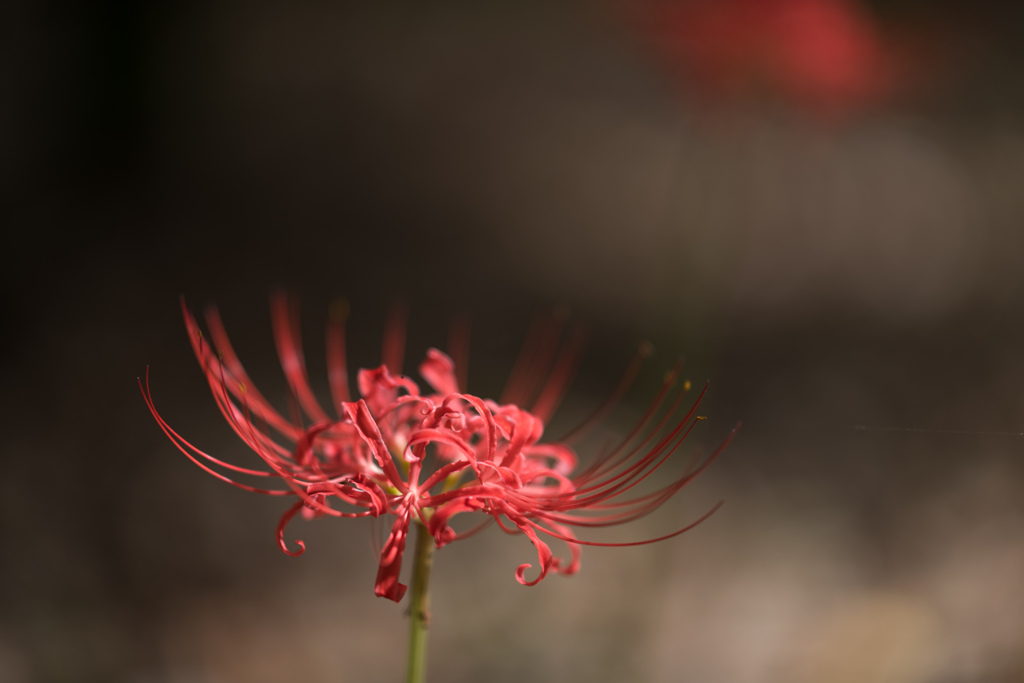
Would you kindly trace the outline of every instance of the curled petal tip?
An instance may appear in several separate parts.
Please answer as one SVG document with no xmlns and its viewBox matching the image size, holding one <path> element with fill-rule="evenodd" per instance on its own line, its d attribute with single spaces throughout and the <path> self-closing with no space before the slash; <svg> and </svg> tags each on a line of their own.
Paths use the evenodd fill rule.
<svg viewBox="0 0 1024 683">
<path fill-rule="evenodd" d="M 305 554 L 306 543 L 285 538 L 286 527 L 295 516 L 398 517 L 380 554 L 375 594 L 398 603 L 408 590 L 399 580 L 409 524 L 417 519 L 426 526 L 436 547 L 470 536 L 495 521 L 505 533 L 525 533 L 537 552 L 537 576 L 530 580 L 534 564 L 522 563 L 515 571 L 517 583 L 533 587 L 551 573 L 572 574 L 578 570 L 580 545 L 627 546 L 657 542 L 680 534 L 707 518 L 659 538 L 627 543 L 600 543 L 577 539 L 573 527 L 617 525 L 648 514 L 701 472 L 722 452 L 740 426 L 708 458 L 695 460 L 679 479 L 651 491 L 629 494 L 674 453 L 701 416 L 695 415 L 703 393 L 680 421 L 675 412 L 691 383 L 681 379 L 682 359 L 664 376 L 664 384 L 641 420 L 617 448 L 574 477 L 577 459 L 569 444 L 598 422 L 620 401 L 654 346 L 644 340 L 609 398 L 561 443 L 540 443 L 545 423 L 565 393 L 585 339 L 582 326 L 565 331 L 566 306 L 537 320 L 502 402 L 486 401 L 464 392 L 467 339 L 454 334 L 455 360 L 435 348 L 429 351 L 419 373 L 432 389 L 424 392 L 400 371 L 405 349 L 405 311 L 399 304 L 388 317 L 381 368 L 357 372 L 362 398 L 352 401 L 345 355 L 345 321 L 351 309 L 343 298 L 332 302 L 327 336 L 328 376 L 340 419 L 327 418 L 310 390 L 298 336 L 297 307 L 280 291 L 272 299 L 276 346 L 294 395 L 314 424 L 308 428 L 301 414 L 289 421 L 274 410 L 242 369 L 214 309 L 208 309 L 206 338 L 181 299 L 190 342 L 204 369 L 221 412 L 242 439 L 268 464 L 271 471 L 251 470 L 221 462 L 183 441 L 155 412 L 147 385 L 139 378 L 140 389 L 161 428 L 189 458 L 222 480 L 263 494 L 300 496 L 281 516 L 275 537 L 282 552 L 293 557 Z M 283 480 L 288 489 L 257 489 L 234 481 L 198 461 L 199 456 L 234 472 Z M 485 522 L 458 534 L 447 523 L 454 515 L 482 511 Z M 556 558 L 538 534 L 568 543 L 572 559 Z M 437 469 L 425 472 L 424 464 L 436 460 Z M 330 499 L 347 507 L 333 508 Z"/>
<path fill-rule="evenodd" d="M 292 551 L 288 549 L 287 544 L 284 538 L 284 532 L 287 525 L 294 516 L 304 507 L 304 501 L 299 501 L 283 513 L 278 525 L 277 532 L 277 539 L 280 549 L 287 555 L 294 557 L 301 555 L 305 552 L 306 546 L 302 540 L 297 540 L 296 544 L 300 549 L 296 551 Z"/>
<path fill-rule="evenodd" d="M 526 570 L 530 569 L 532 565 L 525 563 L 518 566 L 515 573 L 516 580 L 521 584 L 527 586 L 535 585 L 539 579 L 531 582 L 525 579 L 525 574 Z"/>
<path fill-rule="evenodd" d="M 300 548 L 296 551 L 289 550 L 283 538 L 280 538 L 279 545 L 283 553 L 292 557 L 296 557 L 304 554 L 306 547 L 304 541 L 300 540 L 296 540 L 296 545 Z"/>
</svg>

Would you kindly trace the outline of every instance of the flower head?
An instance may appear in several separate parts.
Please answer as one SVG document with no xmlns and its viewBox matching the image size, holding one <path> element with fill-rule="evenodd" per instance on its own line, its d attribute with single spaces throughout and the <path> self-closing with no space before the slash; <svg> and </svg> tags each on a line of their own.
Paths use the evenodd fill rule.
<svg viewBox="0 0 1024 683">
<path fill-rule="evenodd" d="M 345 357 L 344 310 L 335 309 L 327 327 L 327 365 L 335 416 L 328 414 L 313 395 L 299 341 L 297 307 L 283 294 L 272 298 L 274 336 L 281 363 L 296 404 L 293 417 L 285 417 L 254 387 L 232 347 L 215 308 L 206 317 L 212 343 L 204 337 L 194 316 L 181 302 L 188 334 L 222 415 L 246 445 L 260 456 L 262 468 L 247 468 L 223 461 L 190 444 L 158 414 L 146 379 L 140 386 L 150 411 L 165 433 L 193 463 L 229 484 L 261 494 L 295 498 L 278 523 L 277 536 L 282 551 L 293 556 L 305 552 L 303 541 L 292 551 L 284 539 L 285 526 L 295 517 L 393 517 L 392 529 L 382 549 L 375 589 L 376 595 L 399 601 L 407 588 L 398 581 L 409 524 L 418 519 L 440 547 L 495 523 L 507 533 L 523 533 L 539 553 L 537 575 L 527 579 L 529 563 L 517 567 L 516 580 L 532 586 L 550 573 L 573 574 L 579 569 L 580 545 L 637 545 L 666 539 L 688 530 L 713 513 L 662 537 L 629 543 L 597 543 L 576 538 L 575 528 L 611 526 L 637 519 L 657 508 L 699 474 L 721 453 L 733 435 L 705 459 L 692 462 L 676 480 L 640 495 L 633 490 L 671 457 L 696 423 L 697 399 L 683 416 L 675 415 L 690 384 L 673 393 L 679 366 L 672 370 L 641 420 L 617 446 L 579 472 L 572 444 L 615 405 L 639 370 L 648 349 L 641 348 L 612 395 L 591 418 L 558 443 L 542 443 L 545 425 L 565 392 L 584 341 L 578 329 L 559 350 L 560 324 L 536 323 L 500 402 L 482 399 L 463 391 L 469 330 L 463 323 L 455 327 L 450 346 L 458 362 L 437 349 L 429 349 L 418 370 L 429 391 L 401 373 L 405 320 L 401 310 L 392 315 L 384 341 L 383 365 L 357 372 L 358 400 L 351 397 Z M 483 522 L 459 534 L 449 524 L 455 516 L 470 513 L 483 518 Z M 542 537 L 564 540 L 570 551 L 570 559 L 556 558 Z M 256 486 L 240 481 L 244 476 L 274 482 L 277 486 Z"/>
<path fill-rule="evenodd" d="M 913 42 L 888 35 L 860 4 L 852 0 L 652 0 L 630 7 L 647 9 L 642 21 L 664 63 L 692 88 L 709 99 L 728 102 L 766 93 L 829 120 L 885 103 L 920 79 Z"/>
</svg>

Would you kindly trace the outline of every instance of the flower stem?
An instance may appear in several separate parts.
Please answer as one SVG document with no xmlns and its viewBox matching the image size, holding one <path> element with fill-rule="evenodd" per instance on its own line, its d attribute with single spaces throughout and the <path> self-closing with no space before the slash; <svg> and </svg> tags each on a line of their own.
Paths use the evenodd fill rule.
<svg viewBox="0 0 1024 683">
<path fill-rule="evenodd" d="M 429 582 L 433 553 L 435 545 L 433 537 L 421 523 L 416 523 L 417 531 L 414 572 L 412 580 L 412 590 L 410 606 L 410 633 L 407 678 L 407 683 L 423 683 L 426 679 L 426 659 L 429 618 Z"/>
</svg>

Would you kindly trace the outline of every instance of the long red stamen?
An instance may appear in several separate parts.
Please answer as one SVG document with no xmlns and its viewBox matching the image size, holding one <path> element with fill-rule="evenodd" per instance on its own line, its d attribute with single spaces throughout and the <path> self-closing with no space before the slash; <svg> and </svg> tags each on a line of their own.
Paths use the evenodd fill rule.
<svg viewBox="0 0 1024 683">
<path fill-rule="evenodd" d="M 240 489 L 271 496 L 294 495 L 293 491 L 259 489 L 233 480 L 226 476 L 212 469 L 196 458 L 190 451 L 198 451 L 195 447 L 177 435 L 162 418 L 157 411 L 153 403 L 148 383 L 148 367 L 145 386 L 144 387 L 141 378 L 138 382 L 148 408 L 162 430 L 179 450 L 194 463 L 202 469 L 215 477 Z M 265 476 L 275 476 L 267 472 Z"/>
<path fill-rule="evenodd" d="M 346 353 L 345 324 L 349 311 L 348 303 L 342 299 L 332 305 L 326 331 L 326 348 L 328 376 L 334 407 L 339 417 L 343 417 L 341 404 L 351 400 L 349 386 Z"/>
<path fill-rule="evenodd" d="M 396 303 L 390 308 L 385 326 L 384 339 L 382 351 L 382 362 L 393 376 L 401 373 L 404 359 L 408 310 L 404 304 Z"/>
<path fill-rule="evenodd" d="M 448 355 L 452 358 L 455 368 L 455 374 L 460 392 L 465 392 L 467 388 L 470 342 L 470 325 L 469 320 L 466 316 L 460 315 L 452 320 L 449 331 L 447 347 Z"/>
<path fill-rule="evenodd" d="M 645 361 L 651 354 L 653 350 L 652 344 L 644 342 L 637 350 L 619 381 L 609 396 L 592 414 L 576 427 L 571 430 L 563 437 L 559 441 L 566 444 L 572 444 L 584 436 L 620 402 L 637 376 Z"/>
<path fill-rule="evenodd" d="M 577 326 L 555 362 L 548 379 L 532 408 L 531 412 L 543 422 L 547 422 L 558 406 L 577 367 L 587 335 L 582 327 Z"/>
<path fill-rule="evenodd" d="M 245 371 L 231 344 L 217 309 L 211 306 L 206 309 L 206 318 L 215 348 L 220 353 L 229 374 L 239 383 L 247 387 L 250 401 L 260 406 L 260 411 L 271 426 L 286 436 L 295 437 L 298 431 L 294 424 L 282 416 L 259 392 Z M 187 308 L 183 298 L 181 304 L 193 347 L 201 337 L 197 323 Z M 236 398 L 241 397 L 229 386 Z"/>
<path fill-rule="evenodd" d="M 659 432 L 667 420 L 674 412 L 686 389 L 682 391 L 647 438 L 639 443 L 636 447 L 610 466 L 608 462 L 618 454 L 639 434 L 643 431 L 657 412 L 674 384 L 682 362 L 680 359 L 676 365 L 666 376 L 659 391 L 637 423 L 617 446 L 593 463 L 578 476 L 577 481 L 585 482 L 608 471 L 613 470 L 627 460 L 655 434 Z"/>
<path fill-rule="evenodd" d="M 501 404 L 512 404 L 523 406 L 528 405 L 540 384 L 544 379 L 558 348 L 558 340 L 561 334 L 562 322 L 561 317 L 554 319 L 538 317 L 532 322 L 525 342 L 515 364 L 507 386 L 500 399 Z"/>
<path fill-rule="evenodd" d="M 279 292 L 272 297 L 271 306 L 274 336 L 281 364 L 289 385 L 303 410 L 315 423 L 330 420 L 315 397 L 309 385 L 305 362 L 301 347 L 298 341 L 300 337 L 299 326 L 299 312 L 297 302 L 290 301 L 287 294 Z"/>
<path fill-rule="evenodd" d="M 294 516 L 350 518 L 396 516 L 386 543 L 381 549 L 375 593 L 399 601 L 406 587 L 398 582 L 409 524 L 415 519 L 424 525 L 438 547 L 472 536 L 493 523 L 506 533 L 526 536 L 537 552 L 537 572 L 527 563 L 516 569 L 517 581 L 532 586 L 551 573 L 570 574 L 578 571 L 581 545 L 620 547 L 657 542 L 679 535 L 699 524 L 718 507 L 694 523 L 658 538 L 626 543 L 601 543 L 576 539 L 577 529 L 617 526 L 651 514 L 707 469 L 734 437 L 735 429 L 709 457 L 696 450 L 680 472 L 653 486 L 654 475 L 668 466 L 700 418 L 695 417 L 707 385 L 681 418 L 678 413 L 690 384 L 673 393 L 679 363 L 666 377 L 662 387 L 626 436 L 575 476 L 579 458 L 567 444 L 578 440 L 620 403 L 650 351 L 649 345 L 640 347 L 609 396 L 560 443 L 540 443 L 546 424 L 567 391 L 585 343 L 582 328 L 574 326 L 563 339 L 564 316 L 537 318 L 533 322 L 501 402 L 484 400 L 465 392 L 470 329 L 464 317 L 454 320 L 449 331 L 448 355 L 432 348 L 418 370 L 428 386 L 423 393 L 412 379 L 399 374 L 405 357 L 406 307 L 394 306 L 388 316 L 382 352 L 384 366 L 358 372 L 359 399 L 352 401 L 345 355 L 347 304 L 333 307 L 325 338 L 329 387 L 339 419 L 329 418 L 311 388 L 300 339 L 298 306 L 280 293 L 271 302 L 275 343 L 290 390 L 291 419 L 286 418 L 256 390 L 233 350 L 216 309 L 208 309 L 207 320 L 215 344 L 211 347 L 182 301 L 188 335 L 217 407 L 230 427 L 263 462 L 248 468 L 216 458 L 183 438 L 156 410 L 147 379 L 138 383 L 146 405 L 162 432 L 198 467 L 233 486 L 266 495 L 296 497 L 277 523 L 277 543 L 289 556 L 303 553 L 305 543 L 286 544 L 283 533 Z M 458 534 L 449 524 L 460 514 L 483 515 L 483 521 Z M 542 535 L 568 543 L 570 558 L 554 556 Z M 237 476 L 280 482 L 280 489 L 254 487 L 233 479 Z"/>
<path fill-rule="evenodd" d="M 694 522 L 671 533 L 655 538 L 632 542 L 608 543 L 586 541 L 565 536 L 549 530 L 538 524 L 527 519 L 527 523 L 543 533 L 571 544 L 601 547 L 628 547 L 644 545 L 655 543 L 680 535 L 691 530 L 708 519 L 723 505 L 725 501 L 719 501 L 706 513 Z"/>
</svg>

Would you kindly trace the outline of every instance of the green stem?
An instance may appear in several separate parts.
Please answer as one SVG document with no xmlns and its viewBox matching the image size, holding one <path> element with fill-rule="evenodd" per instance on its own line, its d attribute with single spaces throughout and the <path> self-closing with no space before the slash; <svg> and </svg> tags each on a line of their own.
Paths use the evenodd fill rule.
<svg viewBox="0 0 1024 683">
<path fill-rule="evenodd" d="M 426 658 L 429 621 L 429 580 L 433 553 L 435 545 L 433 537 L 423 525 L 417 522 L 417 536 L 410 608 L 410 633 L 407 678 L 407 683 L 423 683 L 426 679 Z"/>
</svg>

